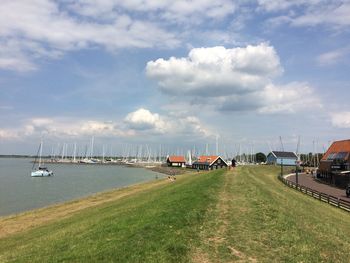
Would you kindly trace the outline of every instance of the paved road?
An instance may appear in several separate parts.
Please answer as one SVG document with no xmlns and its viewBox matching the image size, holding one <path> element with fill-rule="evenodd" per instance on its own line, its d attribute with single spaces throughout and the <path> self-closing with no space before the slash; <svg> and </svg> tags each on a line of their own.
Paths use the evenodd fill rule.
<svg viewBox="0 0 350 263">
<path fill-rule="evenodd" d="M 317 191 L 340 198 L 344 200 L 350 201 L 350 198 L 347 198 L 344 190 L 321 183 L 317 181 L 310 175 L 304 174 L 300 174 L 298 178 L 298 180 L 299 184 Z M 290 181 L 295 182 L 295 175 L 293 175 L 286 178 L 286 179 Z"/>
</svg>

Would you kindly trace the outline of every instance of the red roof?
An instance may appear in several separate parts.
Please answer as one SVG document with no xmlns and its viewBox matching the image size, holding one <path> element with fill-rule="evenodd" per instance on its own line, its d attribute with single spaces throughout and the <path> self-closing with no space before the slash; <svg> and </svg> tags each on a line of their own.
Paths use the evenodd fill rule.
<svg viewBox="0 0 350 263">
<path fill-rule="evenodd" d="M 323 160 L 327 160 L 329 155 L 332 153 L 347 152 L 349 153 L 350 151 L 350 140 L 345 140 L 341 141 L 336 141 L 332 143 L 332 144 L 324 155 L 322 159 Z"/>
<path fill-rule="evenodd" d="M 197 161 L 203 163 L 207 162 L 210 163 L 211 163 L 216 160 L 219 156 L 199 156 Z"/>
<path fill-rule="evenodd" d="M 186 163 L 184 156 L 169 156 L 168 158 L 169 162 L 174 163 Z"/>
</svg>

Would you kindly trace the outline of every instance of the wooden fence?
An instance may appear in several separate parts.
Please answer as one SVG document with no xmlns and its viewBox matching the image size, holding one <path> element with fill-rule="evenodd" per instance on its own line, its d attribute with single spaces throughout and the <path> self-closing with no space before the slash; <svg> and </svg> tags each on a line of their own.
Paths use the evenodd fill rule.
<svg viewBox="0 0 350 263">
<path fill-rule="evenodd" d="M 277 178 L 281 181 L 286 185 L 307 195 L 314 198 L 332 205 L 344 210 L 350 212 L 350 202 L 346 200 L 330 195 L 317 191 L 288 180 L 282 176 L 280 174 Z"/>
</svg>

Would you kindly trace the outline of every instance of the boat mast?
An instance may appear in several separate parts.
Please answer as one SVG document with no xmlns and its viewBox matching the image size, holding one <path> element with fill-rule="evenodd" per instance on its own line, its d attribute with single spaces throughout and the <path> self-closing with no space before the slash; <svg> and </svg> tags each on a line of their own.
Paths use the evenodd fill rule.
<svg viewBox="0 0 350 263">
<path fill-rule="evenodd" d="M 92 159 L 93 155 L 93 151 L 94 141 L 94 137 L 92 136 L 91 142 L 91 146 L 90 159 Z"/>
<path fill-rule="evenodd" d="M 43 140 L 41 139 L 40 147 L 39 160 L 39 166 L 38 166 L 40 169 L 41 163 L 42 152 L 43 144 Z"/>
<path fill-rule="evenodd" d="M 106 162 L 105 161 L 105 145 L 103 145 L 103 149 L 102 158 L 102 163 Z"/>
<path fill-rule="evenodd" d="M 220 136 L 216 135 L 216 153 L 217 157 L 219 154 L 219 142 L 218 141 L 219 137 Z"/>
<path fill-rule="evenodd" d="M 76 162 L 76 155 L 77 145 L 75 141 L 74 145 L 74 149 L 73 158 L 73 162 Z"/>
</svg>

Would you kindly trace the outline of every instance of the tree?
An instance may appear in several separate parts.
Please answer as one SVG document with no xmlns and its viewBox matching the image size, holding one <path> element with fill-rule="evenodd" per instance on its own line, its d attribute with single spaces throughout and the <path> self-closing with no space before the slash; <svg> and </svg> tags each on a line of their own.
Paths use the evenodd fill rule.
<svg viewBox="0 0 350 263">
<path fill-rule="evenodd" d="M 264 153 L 260 152 L 258 153 L 256 153 L 256 162 L 260 163 L 262 162 L 266 162 L 266 155 Z"/>
</svg>

